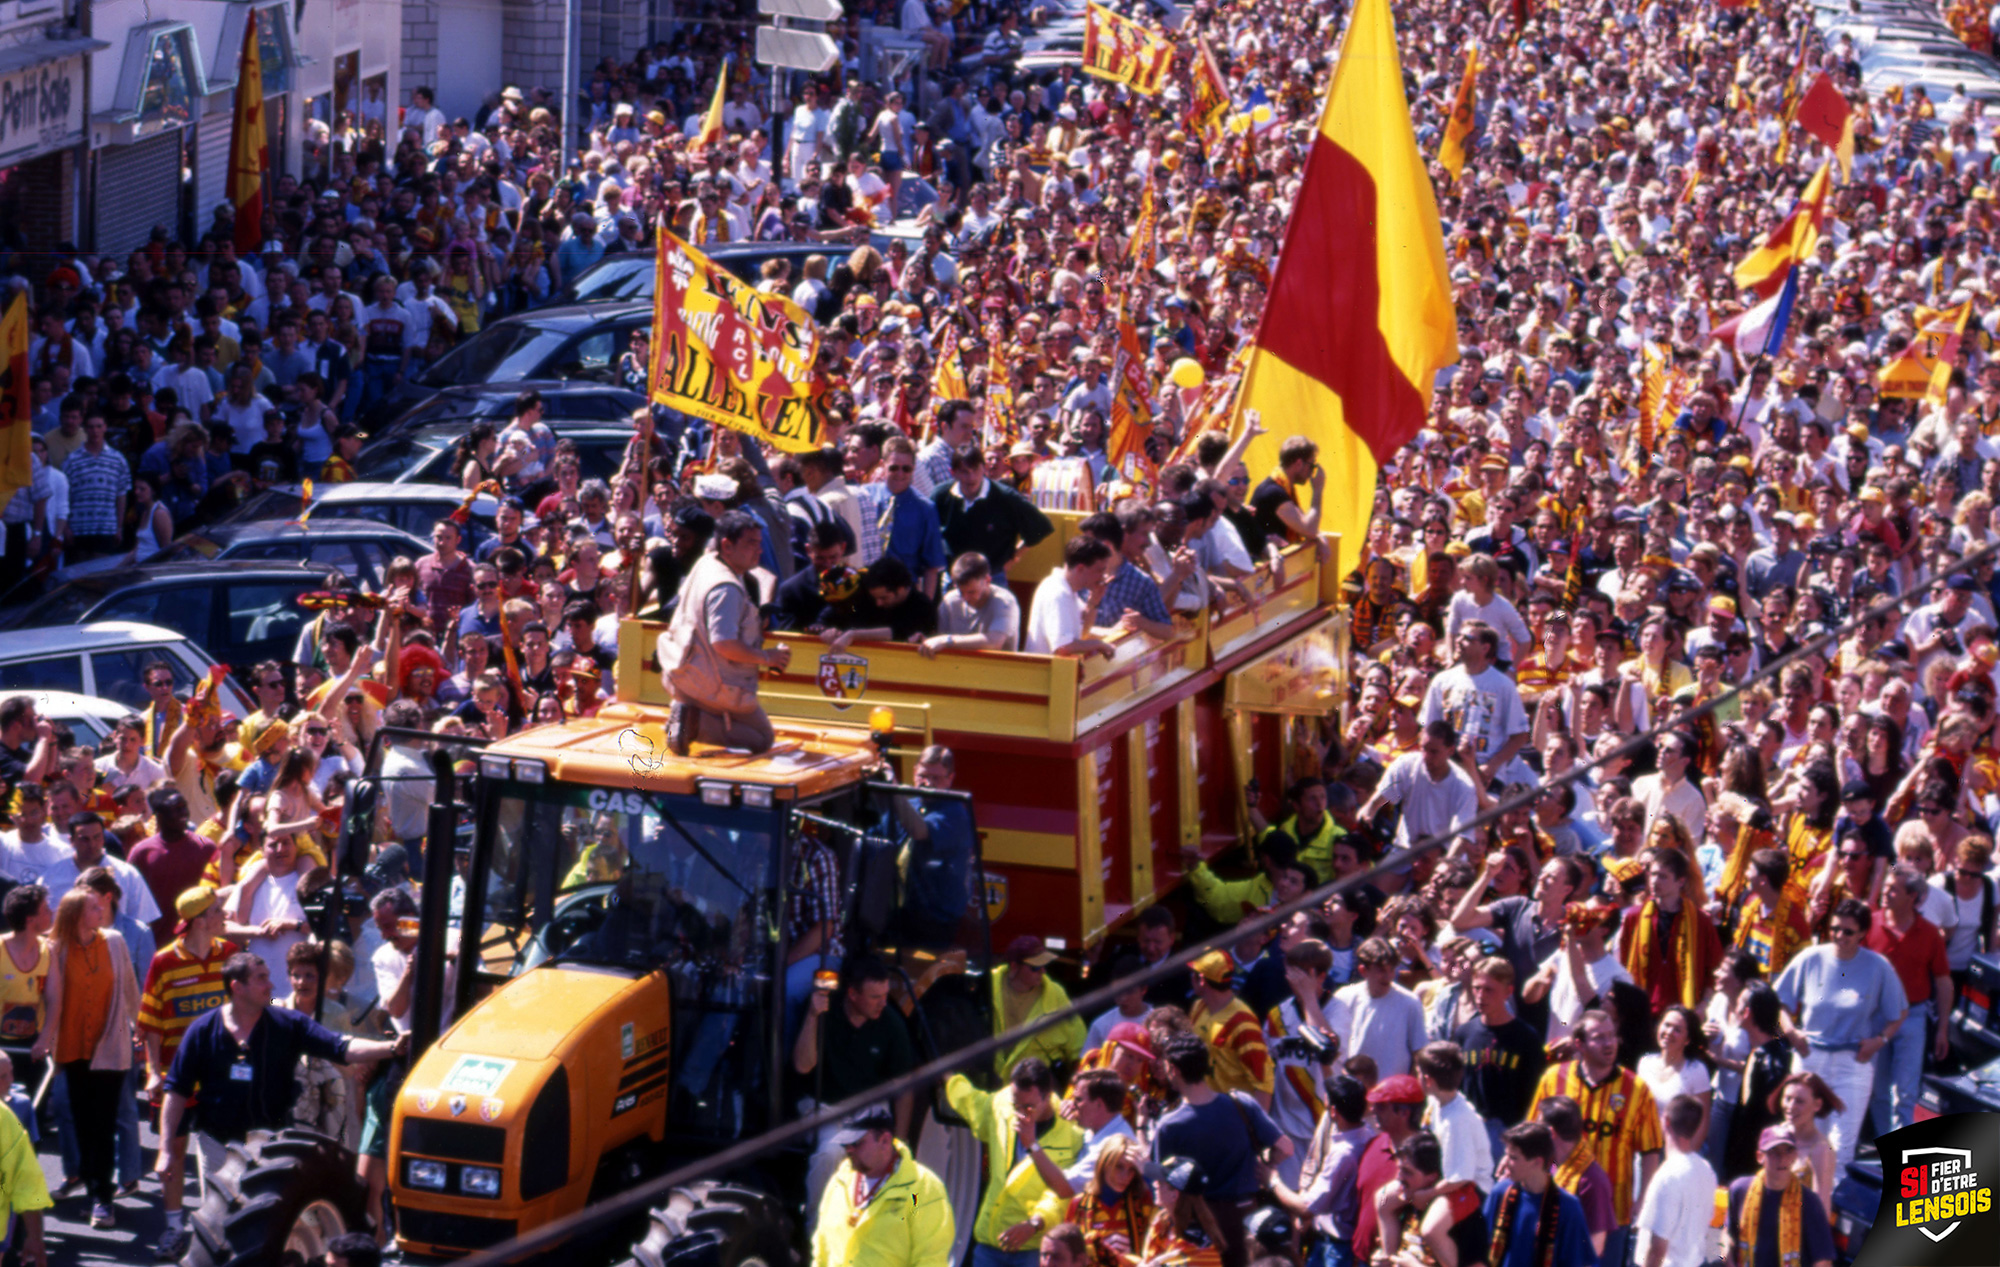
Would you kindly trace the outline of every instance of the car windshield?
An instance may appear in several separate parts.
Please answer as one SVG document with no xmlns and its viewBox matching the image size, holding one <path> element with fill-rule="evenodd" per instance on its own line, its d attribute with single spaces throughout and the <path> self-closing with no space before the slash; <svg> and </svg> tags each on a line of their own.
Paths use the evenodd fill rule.
<svg viewBox="0 0 2000 1267">
<path fill-rule="evenodd" d="M 427 386 L 441 388 L 454 385 L 512 381 L 531 377 L 535 369 L 561 346 L 566 337 L 563 332 L 523 322 L 503 322 L 487 328 L 444 356 L 426 373 L 422 381 Z"/>
<path fill-rule="evenodd" d="M 77 582 L 72 582 L 61 587 L 27 609 L 19 624 L 23 628 L 66 625 L 81 623 L 87 613 L 105 599 L 104 591 L 99 587 Z"/>
<path fill-rule="evenodd" d="M 615 258 L 601 262 L 577 280 L 572 296 L 574 302 L 604 302 L 650 298 L 654 287 L 654 261 L 650 256 Z"/>
<path fill-rule="evenodd" d="M 358 456 L 355 467 L 355 478 L 360 481 L 375 482 L 393 482 L 400 476 L 412 470 L 437 451 L 437 445 L 402 437 L 392 437 L 370 446 Z"/>
<path fill-rule="evenodd" d="M 279 488 L 271 488 L 252 496 L 226 516 L 228 522 L 241 523 L 259 520 L 296 518 L 302 507 L 301 497 L 298 493 Z"/>
</svg>

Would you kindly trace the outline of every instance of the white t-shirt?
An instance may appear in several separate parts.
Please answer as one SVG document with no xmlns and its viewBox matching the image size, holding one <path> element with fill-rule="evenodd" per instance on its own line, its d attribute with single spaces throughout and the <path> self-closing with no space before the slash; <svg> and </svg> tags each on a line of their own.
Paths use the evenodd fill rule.
<svg viewBox="0 0 2000 1267">
<path fill-rule="evenodd" d="M 1065 569 L 1059 567 L 1038 585 L 1032 602 L 1028 624 L 1021 649 L 1028 654 L 1047 654 L 1082 637 L 1087 626 L 1084 610 L 1077 592 L 1068 583 Z"/>
<path fill-rule="evenodd" d="M 1357 982 L 1337 990 L 1323 1014 L 1341 1040 L 1342 1055 L 1366 1054 L 1375 1059 L 1381 1077 L 1411 1072 L 1411 1055 L 1428 1041 L 1422 1003 L 1409 989 L 1394 985 L 1379 999 L 1370 996 L 1365 982 Z"/>
<path fill-rule="evenodd" d="M 44 827 L 41 841 L 23 844 L 18 831 L 0 833 L 0 875 L 24 884 L 41 882 L 41 876 L 53 866 L 73 859 L 72 850 L 48 827 Z"/>
<path fill-rule="evenodd" d="M 1393 759 L 1377 792 L 1387 802 L 1401 806 L 1402 814 L 1396 839 L 1399 848 L 1428 837 L 1452 831 L 1477 815 L 1477 791 L 1461 766 L 1451 762 L 1443 779 L 1431 780 L 1421 752 L 1410 752 Z"/>
<path fill-rule="evenodd" d="M 1450 721 L 1463 740 L 1470 739 L 1475 757 L 1483 763 L 1499 751 L 1515 735 L 1528 733 L 1529 721 L 1513 679 L 1491 666 L 1475 676 L 1461 666 L 1454 666 L 1435 676 L 1426 694 L 1419 719 L 1425 725 L 1440 720 Z M 1518 757 L 1498 776 L 1505 781 L 1533 781 Z"/>
<path fill-rule="evenodd" d="M 107 852 L 95 863 L 109 870 L 123 892 L 121 910 L 139 922 L 149 924 L 160 919 L 161 913 L 149 886 L 141 874 L 127 862 Z M 81 872 L 72 851 L 65 849 L 61 858 L 44 867 L 35 881 L 48 889 L 52 903 L 59 902 L 61 896 L 74 886 Z"/>
<path fill-rule="evenodd" d="M 1947 957 L 1953 972 L 1962 971 L 1968 966 L 1976 948 L 1985 901 L 1985 883 L 1976 889 L 1970 899 L 1957 897 L 1947 874 L 1930 876 L 1931 886 L 1953 903 L 1956 925 L 1947 930 Z M 1990 877 L 1981 877 L 1988 883 L 1994 883 Z M 1932 900 L 1927 898 L 1926 906 L 1933 905 Z"/>
<path fill-rule="evenodd" d="M 1510 601 L 1496 593 L 1484 606 L 1476 602 L 1469 591 L 1460 591 L 1453 598 L 1448 610 L 1445 633 L 1448 642 L 1454 641 L 1461 626 L 1469 620 L 1483 621 L 1499 632 L 1503 639 L 1498 658 L 1511 661 L 1512 655 L 1510 644 L 1504 640 L 1511 639 L 1513 643 L 1529 645 L 1533 637 L 1518 611 Z"/>
<path fill-rule="evenodd" d="M 1551 1043 L 1570 1034 L 1588 1002 L 1602 993 L 1615 981 L 1633 981 L 1615 954 L 1608 953 L 1595 962 L 1586 965 L 1589 983 L 1581 987 L 1570 977 L 1569 956 L 1559 951 L 1556 956 L 1559 967 L 1549 995 L 1548 1039 Z"/>
<path fill-rule="evenodd" d="M 1461 1093 L 1446 1104 L 1440 1104 L 1433 1098 L 1429 1103 L 1428 1128 L 1438 1139 L 1441 1149 L 1441 1177 L 1444 1182 L 1473 1181 L 1482 1194 L 1490 1191 L 1494 1184 L 1495 1164 L 1485 1122 Z"/>
<path fill-rule="evenodd" d="M 1636 1071 L 1639 1077 L 1647 1083 L 1664 1122 L 1667 1107 L 1676 1095 L 1686 1094 L 1697 1098 L 1711 1091 L 1710 1071 L 1706 1063 L 1694 1058 L 1685 1059 L 1681 1068 L 1677 1070 L 1670 1067 L 1660 1053 L 1649 1053 L 1640 1059 Z"/>
<path fill-rule="evenodd" d="M 121 771 L 117 765 L 117 754 L 113 752 L 97 759 L 95 769 L 104 776 L 107 787 L 115 791 L 134 785 L 149 789 L 157 780 L 169 777 L 164 765 L 141 753 L 137 763 L 130 772 Z"/>
<path fill-rule="evenodd" d="M 252 902 L 247 923 L 257 926 L 271 919 L 304 920 L 305 914 L 297 896 L 297 887 L 305 872 L 303 868 L 297 868 L 288 876 L 266 875 L 258 887 Z M 285 973 L 286 955 L 292 946 L 307 939 L 307 933 L 290 931 L 274 937 L 252 937 L 246 948 L 250 953 L 260 956 L 275 977 Z"/>
<path fill-rule="evenodd" d="M 378 1000 L 387 1000 L 400 986 L 403 976 L 409 969 L 409 957 L 397 948 L 394 943 L 385 941 L 374 950 L 371 960 Z M 385 1007 L 384 1014 L 398 1033 L 407 1033 L 410 1029 L 410 1008 L 401 1017 L 388 1014 Z"/>
<path fill-rule="evenodd" d="M 1634 1225 L 1638 1235 L 1637 1260 L 1645 1262 L 1653 1238 L 1663 1240 L 1667 1247 L 1664 1267 L 1697 1267 L 1704 1261 L 1718 1182 L 1711 1166 L 1700 1154 L 1683 1152 L 1670 1144 L 1641 1203 Z"/>
</svg>

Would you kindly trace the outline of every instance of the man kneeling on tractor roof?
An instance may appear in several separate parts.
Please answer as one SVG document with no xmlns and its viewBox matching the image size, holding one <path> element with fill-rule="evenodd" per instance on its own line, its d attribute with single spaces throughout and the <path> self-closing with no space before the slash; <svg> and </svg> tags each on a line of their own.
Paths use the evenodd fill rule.
<svg viewBox="0 0 2000 1267">
<path fill-rule="evenodd" d="M 743 579 L 760 558 L 763 532 L 760 522 L 745 512 L 731 511 L 717 522 L 712 550 L 696 562 L 685 583 L 674 616 L 657 643 L 657 658 L 672 701 L 666 732 L 668 747 L 676 756 L 686 756 L 693 741 L 763 753 L 775 742 L 772 724 L 757 699 L 759 671 L 767 668 L 782 671 L 790 662 L 790 648 L 762 649 L 762 625 L 757 602 L 750 596 Z"/>
</svg>

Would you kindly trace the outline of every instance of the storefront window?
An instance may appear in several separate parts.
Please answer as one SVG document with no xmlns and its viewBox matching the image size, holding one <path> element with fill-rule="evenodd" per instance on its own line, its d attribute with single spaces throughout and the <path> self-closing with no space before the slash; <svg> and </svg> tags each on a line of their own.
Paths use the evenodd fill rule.
<svg viewBox="0 0 2000 1267">
<path fill-rule="evenodd" d="M 257 37 L 262 68 L 263 92 L 267 98 L 288 92 L 293 84 L 286 8 L 280 5 L 257 10 Z"/>
<path fill-rule="evenodd" d="M 140 94 L 137 130 L 143 133 L 181 126 L 190 120 L 196 93 L 196 76 L 190 31 L 183 27 L 162 32 L 154 36 L 146 62 L 144 83 Z"/>
</svg>

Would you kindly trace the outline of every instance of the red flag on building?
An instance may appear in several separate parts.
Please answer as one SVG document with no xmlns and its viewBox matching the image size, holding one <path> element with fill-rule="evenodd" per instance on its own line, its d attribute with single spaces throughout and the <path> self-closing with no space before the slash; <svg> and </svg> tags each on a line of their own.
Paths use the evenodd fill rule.
<svg viewBox="0 0 2000 1267">
<path fill-rule="evenodd" d="M 263 239 L 264 174 L 268 166 L 268 147 L 264 113 L 264 92 L 258 31 L 258 13 L 253 8 L 247 16 L 236 90 L 227 195 L 235 210 L 233 241 L 240 257 L 260 253 Z"/>
<path fill-rule="evenodd" d="M 0 509 L 5 507 L 19 489 L 29 487 L 32 481 L 31 429 L 32 397 L 30 382 L 30 335 L 26 291 L 17 291 L 0 318 Z"/>
</svg>

